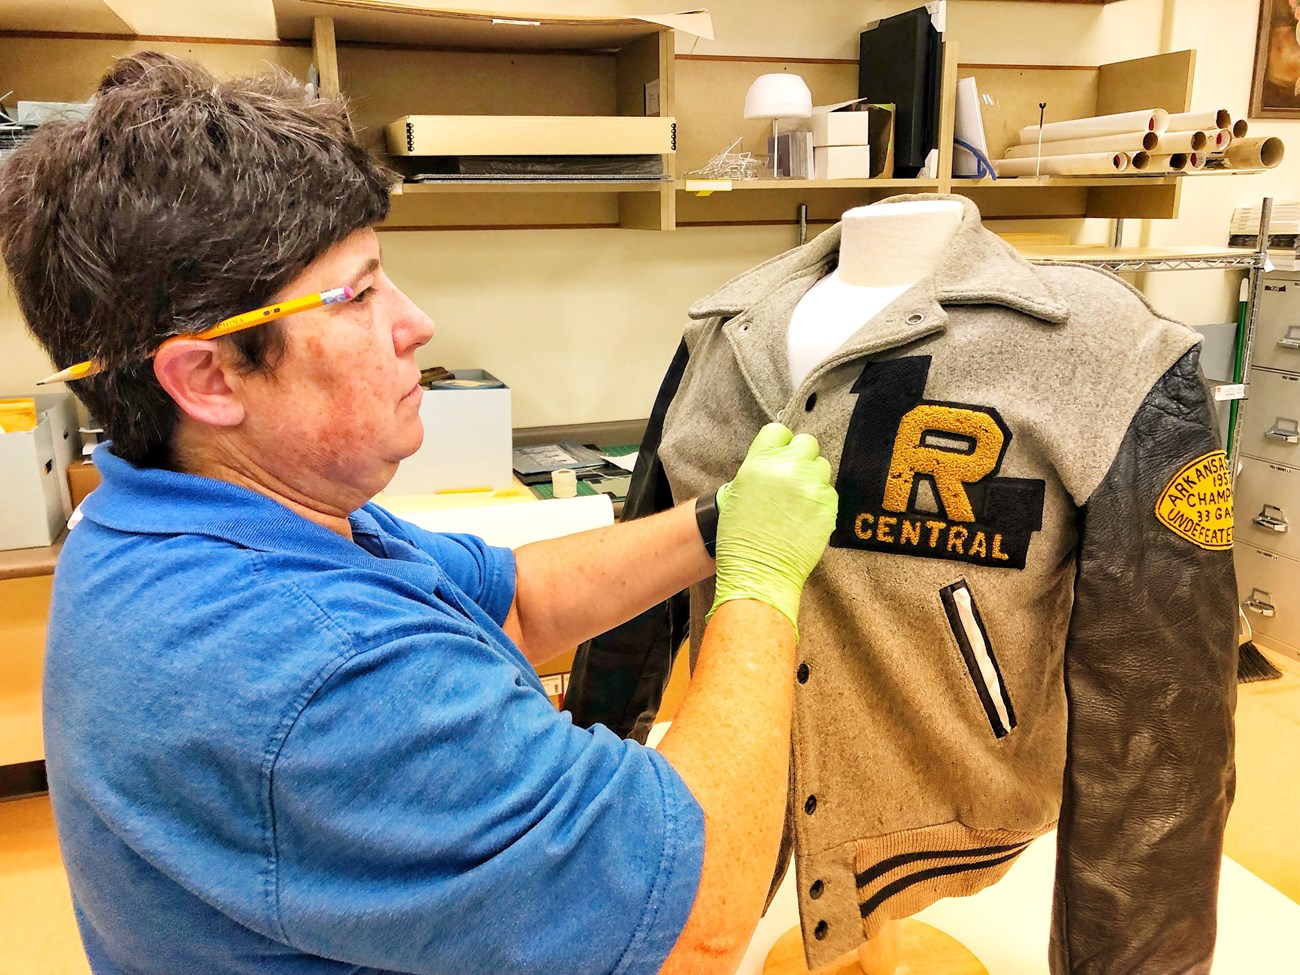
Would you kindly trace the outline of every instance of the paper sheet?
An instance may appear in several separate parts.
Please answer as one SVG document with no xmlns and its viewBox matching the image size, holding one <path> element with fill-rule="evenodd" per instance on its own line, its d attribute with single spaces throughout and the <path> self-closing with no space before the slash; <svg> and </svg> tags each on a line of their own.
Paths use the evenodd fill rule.
<svg viewBox="0 0 1300 975">
<path fill-rule="evenodd" d="M 634 471 L 638 454 L 634 452 L 629 454 L 618 456 L 613 456 L 606 454 L 601 455 L 603 460 L 630 473 Z"/>
<path fill-rule="evenodd" d="M 972 146 L 988 159 L 989 153 L 982 117 L 982 112 L 976 79 L 972 77 L 958 80 L 955 122 L 955 137 Z M 978 172 L 978 160 L 968 151 L 959 145 L 954 147 L 953 176 L 975 176 Z"/>
<path fill-rule="evenodd" d="M 527 503 L 409 512 L 401 517 L 429 531 L 452 533 L 466 533 L 478 536 L 493 545 L 515 548 L 532 542 L 610 525 L 614 522 L 612 502 L 606 494 L 555 500 L 546 500 Z"/>
</svg>

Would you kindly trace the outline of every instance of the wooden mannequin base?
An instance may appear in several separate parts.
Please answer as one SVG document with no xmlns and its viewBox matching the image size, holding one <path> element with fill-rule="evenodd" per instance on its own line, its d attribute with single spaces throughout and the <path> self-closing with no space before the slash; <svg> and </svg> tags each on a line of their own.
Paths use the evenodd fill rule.
<svg viewBox="0 0 1300 975">
<path fill-rule="evenodd" d="M 927 924 L 911 919 L 890 924 L 898 929 L 889 936 L 893 946 L 886 954 L 895 959 L 892 975 L 988 975 L 987 970 L 971 952 L 951 936 Z M 800 928 L 796 925 L 780 937 L 769 952 L 763 967 L 763 975 L 810 975 L 810 970 L 806 967 Z M 888 975 L 879 967 L 868 968 L 866 960 L 859 961 L 860 951 L 844 955 L 830 966 L 818 970 L 818 975 Z"/>
</svg>

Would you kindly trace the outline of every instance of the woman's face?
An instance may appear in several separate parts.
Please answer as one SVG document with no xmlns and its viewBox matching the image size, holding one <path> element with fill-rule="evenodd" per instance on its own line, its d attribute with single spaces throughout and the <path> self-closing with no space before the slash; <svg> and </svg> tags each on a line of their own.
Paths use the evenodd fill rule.
<svg viewBox="0 0 1300 975">
<path fill-rule="evenodd" d="M 416 452 L 422 441 L 420 369 L 413 354 L 434 336 L 434 324 L 388 279 L 381 266 L 378 239 L 371 228 L 357 231 L 315 260 L 275 298 L 284 300 L 346 285 L 356 293 L 351 301 L 289 316 L 281 322 L 286 336 L 286 352 L 270 377 L 249 377 L 245 385 L 245 435 L 259 465 L 280 482 L 295 487 L 309 498 L 351 509 L 385 488 L 401 460 Z"/>
</svg>

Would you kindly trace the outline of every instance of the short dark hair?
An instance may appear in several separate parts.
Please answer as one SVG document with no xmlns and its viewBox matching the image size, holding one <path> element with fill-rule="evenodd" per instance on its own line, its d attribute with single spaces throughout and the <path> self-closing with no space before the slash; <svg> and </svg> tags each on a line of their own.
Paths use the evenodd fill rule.
<svg viewBox="0 0 1300 975">
<path fill-rule="evenodd" d="M 343 102 L 316 98 L 283 71 L 221 82 L 199 64 L 153 51 L 120 59 L 101 82 L 88 118 L 42 124 L 31 140 L 0 165 L 0 245 L 24 318 L 58 369 L 92 357 L 107 369 L 70 385 L 113 441 L 115 453 L 142 466 L 167 466 L 178 409 L 155 379 L 148 357 L 166 337 L 202 330 L 229 316 L 263 305 L 322 253 L 355 231 L 381 222 L 388 212 L 391 175 L 356 139 Z M 271 371 L 285 344 L 275 324 L 231 335 L 247 369 Z"/>
</svg>

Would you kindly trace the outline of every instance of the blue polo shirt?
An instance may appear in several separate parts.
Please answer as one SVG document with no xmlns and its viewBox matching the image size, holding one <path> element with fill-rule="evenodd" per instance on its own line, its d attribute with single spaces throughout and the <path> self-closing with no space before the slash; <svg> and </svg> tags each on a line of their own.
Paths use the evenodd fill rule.
<svg viewBox="0 0 1300 975">
<path fill-rule="evenodd" d="M 514 555 L 469 536 L 432 535 L 369 504 L 352 515 L 352 542 L 249 490 L 217 480 L 130 465 L 102 445 L 94 455 L 105 482 L 83 505 L 85 520 L 69 534 L 55 577 L 45 675 L 45 735 L 50 788 L 82 938 L 97 975 L 266 975 L 270 973 L 651 973 L 657 971 L 683 929 L 698 887 L 704 847 L 702 811 L 672 767 L 655 752 L 600 728 L 578 729 L 552 706 L 532 668 L 501 628 L 514 594 Z"/>
</svg>

